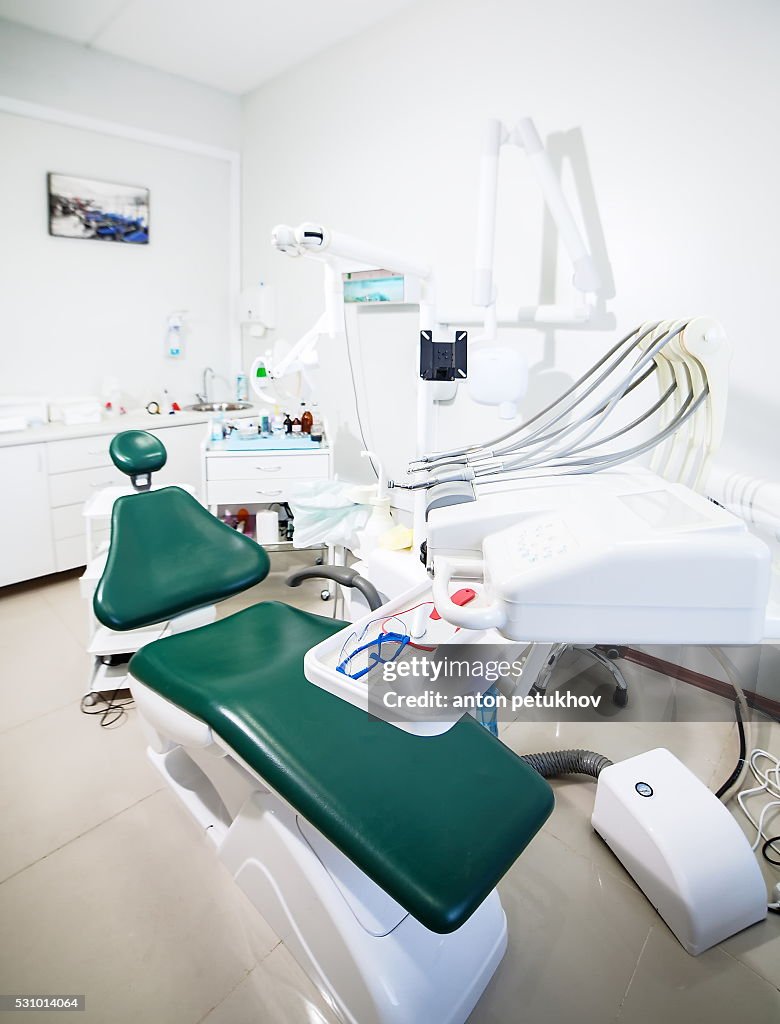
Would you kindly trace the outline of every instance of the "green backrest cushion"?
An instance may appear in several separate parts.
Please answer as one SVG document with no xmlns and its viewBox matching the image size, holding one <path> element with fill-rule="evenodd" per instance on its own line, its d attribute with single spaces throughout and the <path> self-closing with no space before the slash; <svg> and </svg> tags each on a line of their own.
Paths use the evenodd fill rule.
<svg viewBox="0 0 780 1024">
<path fill-rule="evenodd" d="M 162 441 L 149 432 L 141 430 L 127 430 L 114 436 L 109 446 L 109 454 L 115 466 L 122 472 L 129 476 L 136 475 L 151 474 L 161 469 L 167 462 L 167 453 Z"/>
<path fill-rule="evenodd" d="M 125 496 L 115 500 L 112 516 L 111 542 L 106 565 L 94 595 L 93 606 L 98 621 L 115 630 L 127 630 L 155 623 L 240 593 L 264 579 L 269 569 L 269 557 L 260 545 L 221 522 L 204 508 L 194 497 L 180 488 L 173 487 Z"/>
</svg>

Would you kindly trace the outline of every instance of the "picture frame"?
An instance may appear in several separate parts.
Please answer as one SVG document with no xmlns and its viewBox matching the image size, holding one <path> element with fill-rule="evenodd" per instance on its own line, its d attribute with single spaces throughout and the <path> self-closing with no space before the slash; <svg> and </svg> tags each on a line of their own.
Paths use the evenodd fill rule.
<svg viewBox="0 0 780 1024">
<path fill-rule="evenodd" d="M 74 239 L 84 239 L 135 245 L 149 244 L 149 214 L 150 190 L 145 187 L 108 182 L 50 171 L 47 176 L 48 210 L 48 227 L 50 236 Z"/>
</svg>

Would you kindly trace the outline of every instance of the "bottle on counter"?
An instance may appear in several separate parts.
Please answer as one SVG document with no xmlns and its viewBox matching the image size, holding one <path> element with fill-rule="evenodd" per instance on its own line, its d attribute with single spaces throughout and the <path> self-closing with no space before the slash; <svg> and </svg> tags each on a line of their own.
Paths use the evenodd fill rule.
<svg viewBox="0 0 780 1024">
<path fill-rule="evenodd" d="M 293 433 L 293 421 L 291 418 L 289 413 L 286 413 L 283 423 L 284 429 L 285 434 L 290 435 Z"/>
<path fill-rule="evenodd" d="M 285 432 L 285 422 L 278 407 L 274 407 L 274 414 L 271 423 L 271 430 L 273 435 L 279 436 Z"/>
<path fill-rule="evenodd" d="M 312 425 L 310 433 L 313 440 L 324 441 L 324 423 L 321 416 L 317 402 L 312 402 Z"/>
<path fill-rule="evenodd" d="M 300 435 L 302 431 L 301 422 L 300 418 L 297 415 L 292 421 L 292 426 L 291 431 L 293 435 Z"/>
<path fill-rule="evenodd" d="M 312 430 L 313 418 L 312 413 L 306 408 L 306 404 L 304 401 L 302 404 L 301 423 L 301 427 L 302 433 L 310 434 Z"/>
<path fill-rule="evenodd" d="M 221 442 L 224 438 L 224 427 L 223 414 L 219 413 L 210 418 L 210 440 L 213 442 Z"/>
</svg>

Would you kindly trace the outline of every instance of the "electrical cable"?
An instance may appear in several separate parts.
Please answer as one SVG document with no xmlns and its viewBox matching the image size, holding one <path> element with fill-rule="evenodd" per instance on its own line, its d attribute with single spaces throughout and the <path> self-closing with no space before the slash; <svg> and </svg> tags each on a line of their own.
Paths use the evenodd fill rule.
<svg viewBox="0 0 780 1024">
<path fill-rule="evenodd" d="M 554 409 L 557 404 L 571 395 L 579 387 L 586 382 L 593 372 L 597 370 L 625 344 L 635 337 L 641 329 L 641 325 L 622 338 L 595 364 L 591 367 L 561 395 L 557 396 L 553 401 L 522 424 L 484 443 L 438 453 L 433 453 L 419 457 L 415 462 L 427 463 L 446 458 L 460 456 L 472 451 L 485 450 L 501 443 L 529 426 Z M 655 330 L 660 324 L 656 323 L 650 330 Z"/>
<path fill-rule="evenodd" d="M 366 441 L 366 439 L 360 409 L 356 379 L 352 356 L 349 334 L 345 323 L 344 332 L 345 344 L 351 381 L 355 398 L 355 408 L 358 426 L 359 431 L 364 450 L 369 451 L 369 446 Z M 369 455 L 368 458 L 378 482 L 381 476 L 375 464 L 373 457 Z"/>
<path fill-rule="evenodd" d="M 473 447 L 464 454 L 456 452 L 424 457 L 412 471 L 435 475 L 406 484 L 395 482 L 395 486 L 410 490 L 425 489 L 436 484 L 457 481 L 488 482 L 489 478 L 500 477 L 502 481 L 529 479 L 546 476 L 550 470 L 559 475 L 589 473 L 616 466 L 663 443 L 685 424 L 701 406 L 709 394 L 707 385 L 697 397 L 691 372 L 686 364 L 682 364 L 688 387 L 686 396 L 666 425 L 651 438 L 621 451 L 595 455 L 594 451 L 621 436 L 627 436 L 667 403 L 680 386 L 677 375 L 663 394 L 647 409 L 625 426 L 605 436 L 594 436 L 601 425 L 625 396 L 657 370 L 661 350 L 687 328 L 687 321 L 663 325 L 661 333 L 640 354 L 629 371 L 606 396 L 599 399 L 595 408 L 580 413 L 578 419 L 556 428 L 556 424 L 586 398 L 637 347 L 661 325 L 657 324 L 631 332 L 561 396 L 518 428 L 503 436 L 513 438 L 511 444 Z M 604 364 L 621 346 L 625 349 L 595 379 L 591 379 L 596 368 Z M 552 411 L 554 415 L 543 420 L 532 433 L 520 439 L 517 434 Z M 573 394 L 587 380 L 589 384 L 583 394 Z M 543 472 L 530 474 L 528 470 L 538 468 Z"/>
<path fill-rule="evenodd" d="M 100 717 L 99 726 L 105 728 L 114 725 L 127 715 L 126 709 L 134 704 L 132 696 L 121 701 L 117 701 L 117 695 L 128 687 L 116 687 L 107 697 L 100 691 L 92 691 L 80 700 L 80 709 L 83 714 Z M 87 704 L 90 698 L 94 698 L 94 704 Z M 102 707 L 97 706 L 101 701 L 105 705 Z"/>
<path fill-rule="evenodd" d="M 780 854 L 780 847 L 775 848 L 774 844 L 780 843 L 780 835 L 766 839 L 762 846 L 762 854 L 769 864 L 780 867 L 780 859 L 774 859 L 769 856 L 767 851 L 770 849 L 775 853 Z"/>
<path fill-rule="evenodd" d="M 509 481 L 523 481 L 570 475 L 588 475 L 621 465 L 642 453 L 654 447 L 677 429 L 692 416 L 707 397 L 707 393 L 702 393 L 682 416 L 671 422 L 664 431 L 632 449 L 626 449 L 608 456 L 598 457 L 593 460 L 578 460 L 544 463 L 535 468 L 535 472 L 528 472 L 528 467 L 504 473 L 487 474 L 476 476 L 473 480 L 475 487 L 502 484 Z"/>
<path fill-rule="evenodd" d="M 525 422 L 496 439 L 478 446 L 472 446 L 464 456 L 467 463 L 509 454 L 532 443 L 538 443 L 540 434 L 558 422 L 591 395 L 596 388 L 608 378 L 625 358 L 640 345 L 660 325 L 656 323 L 647 328 L 640 335 L 641 325 L 623 338 L 566 391 Z M 628 386 L 641 368 L 652 361 L 661 348 L 687 325 L 683 324 L 673 332 L 666 330 L 659 339 L 649 349 L 645 350 L 627 376 L 609 393 L 600 409 L 606 408 L 621 389 L 625 392 Z M 429 472 L 438 468 L 442 460 L 453 461 L 448 456 L 464 454 L 458 451 L 437 456 L 427 456 L 414 461 L 428 464 L 418 468 Z M 572 397 L 581 386 L 617 351 L 629 341 L 629 345 L 596 379 L 591 381 L 583 393 Z M 544 420 L 531 434 L 508 445 L 503 443 L 518 435 L 549 413 L 556 413 L 551 419 Z M 586 420 L 599 412 L 597 408 Z"/>
<path fill-rule="evenodd" d="M 652 363 L 663 347 L 684 329 L 685 324 L 674 331 L 668 331 L 636 360 L 628 375 L 607 396 L 599 414 L 595 416 L 596 422 L 589 425 L 586 418 L 585 422 L 586 430 L 575 444 L 592 435 L 624 396 L 629 385 L 642 369 Z M 526 449 L 530 446 L 535 447 L 542 443 L 545 435 L 539 436 L 541 430 L 559 421 L 595 389 L 597 383 L 604 379 L 604 373 L 601 378 L 590 386 L 585 393 L 567 408 L 563 408 L 553 420 L 539 428 L 528 438 L 507 451 L 502 451 L 500 455 L 506 455 L 520 447 Z M 576 420 L 554 434 L 559 439 L 575 431 L 582 424 L 583 420 Z M 624 358 L 633 350 L 630 349 L 620 357 Z M 637 346 L 644 336 L 636 341 Z"/>
<path fill-rule="evenodd" d="M 780 861 L 776 861 L 768 855 L 769 851 L 780 855 L 780 846 L 773 845 L 780 842 L 780 837 L 767 835 L 765 820 L 770 812 L 777 814 L 780 810 L 780 759 L 760 747 L 751 751 L 748 761 L 749 770 L 759 785 L 743 789 L 736 795 L 740 809 L 756 831 L 756 836 L 751 849 L 756 850 L 760 845 L 762 854 L 767 861 L 775 866 L 780 866 Z M 749 799 L 763 793 L 767 794 L 771 799 L 763 806 L 757 820 L 746 806 Z M 760 760 L 768 760 L 771 766 L 764 771 L 759 765 Z"/>
<path fill-rule="evenodd" d="M 749 711 L 747 701 L 744 692 L 735 675 L 734 669 L 719 647 L 710 646 L 709 650 L 723 668 L 735 694 L 735 716 L 739 738 L 739 752 L 737 762 L 732 772 L 725 782 L 720 786 L 715 795 L 721 800 L 733 789 L 741 778 L 747 766 L 747 740 L 745 726 L 745 721 L 749 719 Z"/>
<path fill-rule="evenodd" d="M 716 797 L 722 799 L 733 787 L 742 775 L 745 765 L 747 748 L 746 743 L 746 739 L 741 709 L 738 701 L 735 701 L 735 715 L 739 737 L 739 752 L 736 765 L 731 774 L 715 793 Z"/>
</svg>

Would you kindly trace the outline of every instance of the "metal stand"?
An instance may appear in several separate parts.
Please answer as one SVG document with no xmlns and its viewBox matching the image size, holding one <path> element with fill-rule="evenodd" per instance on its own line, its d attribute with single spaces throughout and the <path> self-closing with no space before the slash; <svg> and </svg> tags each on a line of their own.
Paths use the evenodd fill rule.
<svg viewBox="0 0 780 1024">
<path fill-rule="evenodd" d="M 621 670 L 605 652 L 596 647 L 583 645 L 572 645 L 563 643 L 549 645 L 535 644 L 534 649 L 537 658 L 544 657 L 544 663 L 540 669 L 534 683 L 529 692 L 533 694 L 545 694 L 551 678 L 560 659 L 567 649 L 571 648 L 583 652 L 609 671 L 615 681 L 615 689 L 613 693 L 613 701 L 617 706 L 624 707 L 628 704 L 628 694 L 627 683 Z"/>
</svg>

